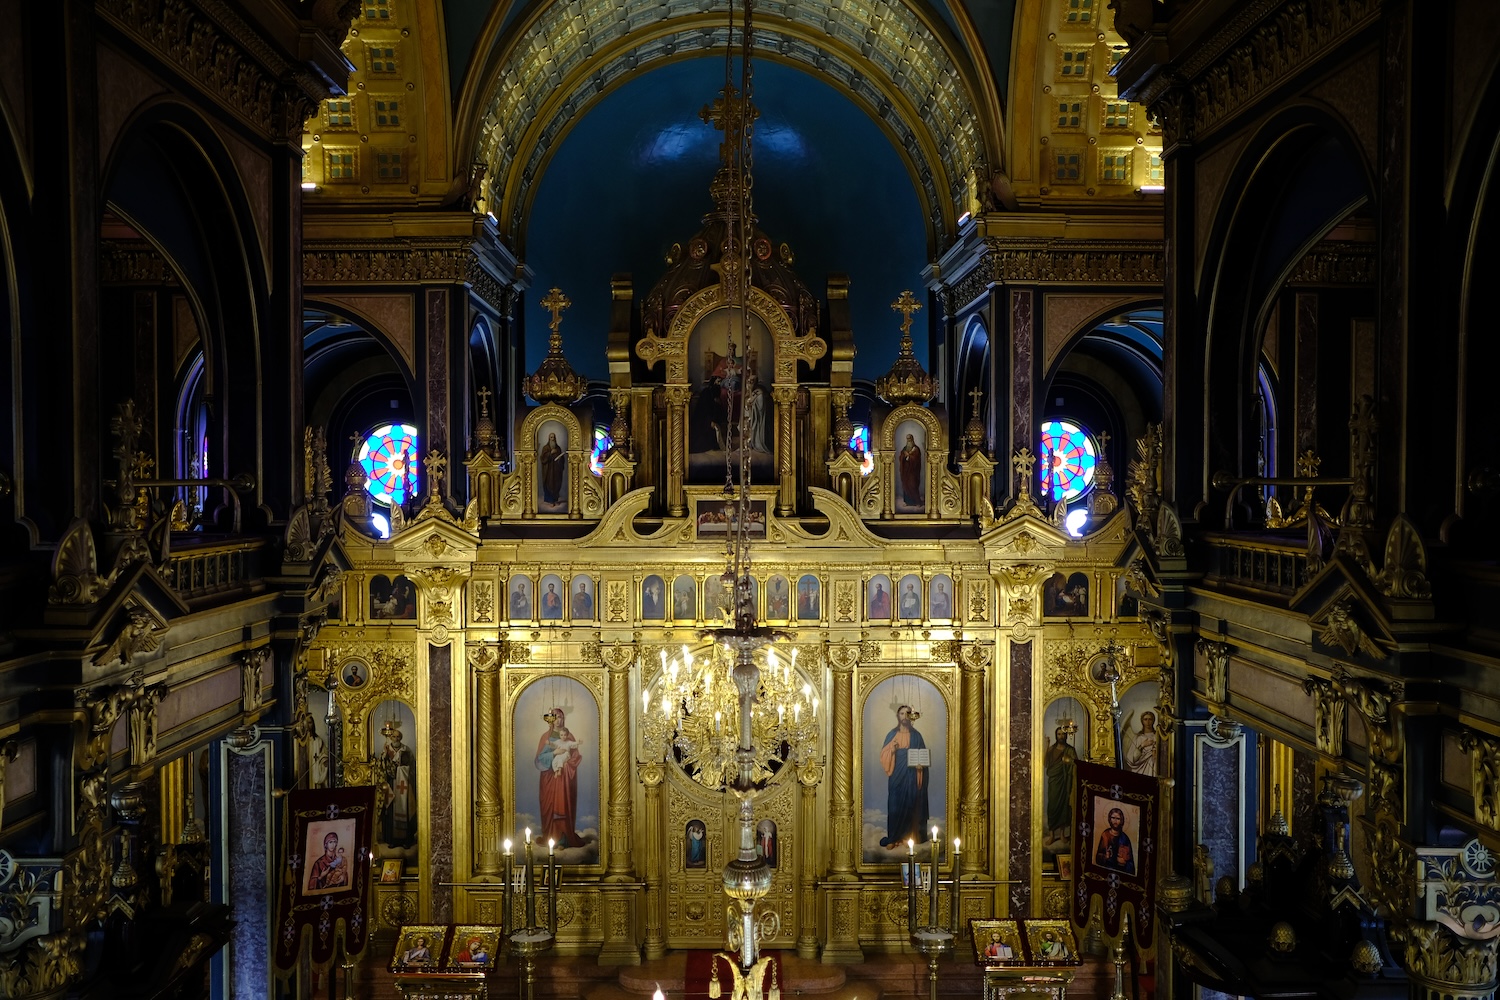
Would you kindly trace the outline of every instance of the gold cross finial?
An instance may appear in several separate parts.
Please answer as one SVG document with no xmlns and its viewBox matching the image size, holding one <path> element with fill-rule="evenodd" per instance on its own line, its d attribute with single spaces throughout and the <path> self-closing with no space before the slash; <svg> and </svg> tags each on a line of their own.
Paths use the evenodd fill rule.
<svg viewBox="0 0 1500 1000">
<path fill-rule="evenodd" d="M 972 410 L 974 414 L 978 414 L 981 400 L 983 395 L 983 390 L 975 386 L 968 394 L 972 402 Z"/>
<path fill-rule="evenodd" d="M 1111 435 L 1106 431 L 1100 431 L 1097 436 L 1097 441 L 1100 452 L 1104 451 L 1111 437 Z"/>
<path fill-rule="evenodd" d="M 1036 459 L 1030 449 L 1024 447 L 1013 454 L 1013 467 L 1021 476 L 1023 481 L 1029 489 L 1030 478 L 1035 467 Z"/>
<path fill-rule="evenodd" d="M 447 462 L 442 453 L 434 449 L 427 456 L 425 462 L 429 475 L 430 493 L 435 496 L 441 495 L 444 472 Z"/>
<path fill-rule="evenodd" d="M 479 398 L 481 405 L 482 416 L 488 416 L 488 401 L 493 394 L 487 387 L 481 387 L 477 394 Z"/>
<path fill-rule="evenodd" d="M 550 311 L 552 315 L 550 326 L 554 334 L 559 330 L 561 313 L 572 305 L 571 300 L 566 297 L 559 288 L 553 287 L 547 296 L 541 300 L 539 304 Z"/>
<path fill-rule="evenodd" d="M 901 313 L 903 317 L 901 330 L 904 337 L 909 337 L 913 314 L 923 307 L 914 297 L 909 289 L 904 291 L 901 295 L 892 305 L 893 310 Z"/>
</svg>

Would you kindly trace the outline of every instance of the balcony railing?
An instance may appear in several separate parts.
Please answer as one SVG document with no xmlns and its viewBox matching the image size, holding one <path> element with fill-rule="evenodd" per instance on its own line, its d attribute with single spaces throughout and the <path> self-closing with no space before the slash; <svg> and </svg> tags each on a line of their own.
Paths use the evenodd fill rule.
<svg viewBox="0 0 1500 1000">
<path fill-rule="evenodd" d="M 1204 533 L 1198 537 L 1208 556 L 1205 581 L 1211 585 L 1226 585 L 1253 591 L 1289 596 L 1308 580 L 1307 542 L 1303 539 L 1278 537 L 1261 534 L 1250 536 L 1215 533 Z"/>
<path fill-rule="evenodd" d="M 173 540 L 174 547 L 164 562 L 164 575 L 180 597 L 188 602 L 238 590 L 247 591 L 264 575 L 263 562 L 270 543 L 264 538 L 244 538 L 185 540 L 180 536 Z"/>
</svg>

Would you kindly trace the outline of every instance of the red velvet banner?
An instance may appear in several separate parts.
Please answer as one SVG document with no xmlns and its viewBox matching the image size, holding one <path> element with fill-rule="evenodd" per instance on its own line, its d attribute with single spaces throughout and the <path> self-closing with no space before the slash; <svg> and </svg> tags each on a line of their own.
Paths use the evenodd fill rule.
<svg viewBox="0 0 1500 1000">
<path fill-rule="evenodd" d="M 1141 946 L 1150 946 L 1154 934 L 1155 872 L 1157 857 L 1157 778 L 1125 770 L 1081 761 L 1076 764 L 1077 786 L 1075 803 L 1073 852 L 1074 862 L 1073 922 L 1080 929 L 1087 924 L 1092 897 L 1098 896 L 1103 902 L 1103 925 L 1110 935 L 1118 934 L 1125 905 L 1135 911 L 1135 938 Z"/>
<path fill-rule="evenodd" d="M 304 940 L 311 939 L 311 961 L 319 966 L 334 959 L 336 941 L 342 936 L 347 955 L 358 955 L 364 948 L 369 926 L 369 894 L 372 858 L 371 841 L 375 810 L 375 791 L 372 786 L 331 789 L 294 790 L 286 796 L 285 859 L 279 897 L 277 932 L 275 936 L 274 959 L 277 969 L 290 970 L 297 965 Z"/>
</svg>

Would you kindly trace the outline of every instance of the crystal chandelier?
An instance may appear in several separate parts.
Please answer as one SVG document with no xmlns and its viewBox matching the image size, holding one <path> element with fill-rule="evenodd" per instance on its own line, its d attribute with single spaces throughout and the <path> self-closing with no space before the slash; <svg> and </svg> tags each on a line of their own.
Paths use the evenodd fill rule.
<svg viewBox="0 0 1500 1000">
<path fill-rule="evenodd" d="M 798 648 L 778 653 L 775 635 L 750 655 L 758 674 L 754 693 L 743 701 L 735 669 L 739 658 L 732 641 L 700 643 L 696 653 L 686 645 L 674 656 L 664 648 L 658 651 L 661 670 L 656 686 L 647 686 L 642 695 L 642 727 L 647 745 L 668 750 L 686 774 L 704 786 L 716 790 L 745 783 L 758 790 L 788 762 L 799 764 L 808 760 L 817 746 L 820 702 L 811 681 L 797 669 Z M 748 712 L 748 773 L 741 774 L 742 712 Z"/>
</svg>

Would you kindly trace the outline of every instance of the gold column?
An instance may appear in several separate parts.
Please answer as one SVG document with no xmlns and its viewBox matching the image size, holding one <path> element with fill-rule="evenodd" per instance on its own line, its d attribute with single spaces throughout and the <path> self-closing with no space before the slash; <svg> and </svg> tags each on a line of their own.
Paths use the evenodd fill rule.
<svg viewBox="0 0 1500 1000">
<path fill-rule="evenodd" d="M 796 950 L 800 958 L 817 959 L 818 941 L 818 904 L 816 888 L 820 844 L 815 832 L 818 828 L 817 786 L 822 782 L 824 767 L 817 763 L 806 763 L 799 768 L 797 777 L 801 787 L 799 827 L 802 845 L 799 861 L 800 868 L 799 889 L 800 893 L 799 932 Z"/>
<path fill-rule="evenodd" d="M 829 643 L 827 657 L 833 671 L 832 700 L 832 776 L 830 814 L 830 884 L 825 894 L 825 944 L 822 959 L 825 963 L 862 963 L 864 956 L 859 944 L 859 886 L 854 870 L 858 838 L 856 834 L 856 811 L 853 799 L 853 771 L 855 758 L 853 741 L 854 691 L 854 672 L 861 648 L 856 640 Z"/>
<path fill-rule="evenodd" d="M 605 879 L 599 890 L 602 896 L 604 941 L 597 960 L 602 964 L 638 964 L 641 956 L 636 944 L 634 902 L 635 897 L 632 841 L 633 821 L 630 734 L 631 720 L 630 669 L 637 657 L 633 643 L 615 642 L 603 646 L 600 657 L 608 670 L 609 740 L 609 837 Z"/>
<path fill-rule="evenodd" d="M 666 949 L 662 919 L 664 904 L 664 888 L 661 872 L 661 851 L 655 848 L 662 840 L 662 801 L 661 786 L 665 776 L 663 762 L 638 764 L 639 778 L 645 789 L 645 842 L 652 847 L 644 852 L 645 912 L 644 952 L 647 961 L 665 957 Z"/>
<path fill-rule="evenodd" d="M 687 446 L 685 430 L 686 424 L 686 412 L 691 390 L 686 386 L 668 386 L 665 390 L 667 410 L 667 472 L 666 491 L 669 516 L 678 517 L 686 514 L 684 491 Z"/>
<path fill-rule="evenodd" d="M 481 877 L 495 877 L 501 874 L 501 839 L 502 803 L 499 755 L 501 740 L 499 720 L 501 650 L 492 645 L 478 645 L 470 648 L 469 660 L 475 679 L 476 723 L 474 759 L 477 763 L 475 821 L 475 874 Z"/>
<path fill-rule="evenodd" d="M 968 739 L 963 742 L 961 753 L 960 827 L 966 856 L 965 867 L 972 871 L 990 871 L 988 854 L 989 842 L 988 820 L 989 816 L 985 767 L 984 739 Z M 961 710 L 965 734 L 981 734 L 989 732 L 984 715 L 986 684 L 986 669 L 992 660 L 993 652 L 987 645 L 976 642 L 960 647 L 959 654 L 961 673 Z"/>
<path fill-rule="evenodd" d="M 184 806 L 186 762 L 192 758 L 178 758 L 162 766 L 158 773 L 159 779 L 160 841 L 162 845 L 177 844 L 180 840 L 186 819 Z"/>
<path fill-rule="evenodd" d="M 779 491 L 776 509 L 777 515 L 786 516 L 794 513 L 796 505 L 796 459 L 795 406 L 797 390 L 795 386 L 775 386 L 772 390 L 773 399 L 776 404 L 778 421 L 777 446 Z"/>
</svg>

